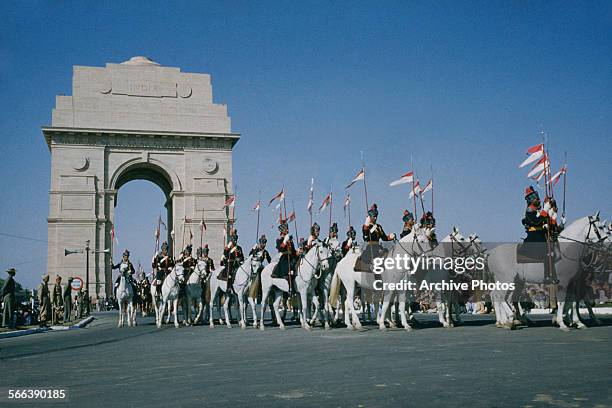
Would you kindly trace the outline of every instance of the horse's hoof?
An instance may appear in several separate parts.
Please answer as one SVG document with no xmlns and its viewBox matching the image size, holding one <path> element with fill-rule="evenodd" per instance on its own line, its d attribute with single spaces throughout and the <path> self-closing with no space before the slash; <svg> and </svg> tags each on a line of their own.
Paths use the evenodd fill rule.
<svg viewBox="0 0 612 408">
<path fill-rule="evenodd" d="M 586 329 L 588 328 L 585 324 L 581 323 L 578 323 L 576 326 L 577 329 Z"/>
<path fill-rule="evenodd" d="M 259 329 L 261 330 L 259 331 L 264 331 L 265 329 L 264 330 L 264 325 L 261 325 Z"/>
<path fill-rule="evenodd" d="M 214 328 L 215 326 L 215 325 L 211 323 L 210 325 L 209 323 L 209 327 L 211 328 Z"/>
<path fill-rule="evenodd" d="M 407 325 L 405 327 L 404 325 L 404 330 L 407 332 L 411 332 L 412 330 L 411 326 Z"/>
<path fill-rule="evenodd" d="M 286 329 L 285 325 L 281 325 L 280 324 L 279 329 L 285 331 L 283 330 L 287 330 Z"/>
<path fill-rule="evenodd" d="M 351 324 L 348 324 L 350 325 L 347 325 L 347 329 L 350 331 L 355 331 L 355 327 Z"/>
<path fill-rule="evenodd" d="M 304 326 L 305 330 L 310 331 L 312 331 L 312 327 L 310 325 L 306 325 Z"/>
<path fill-rule="evenodd" d="M 362 330 L 363 328 L 361 324 L 357 324 L 356 326 L 355 324 L 355 329 L 358 330 Z"/>
<path fill-rule="evenodd" d="M 566 326 L 561 326 L 558 328 L 564 332 L 570 332 L 570 329 Z"/>
<path fill-rule="evenodd" d="M 384 332 L 388 331 L 388 328 L 384 325 L 379 325 L 379 330 Z"/>
<path fill-rule="evenodd" d="M 594 319 L 593 321 L 594 325 L 600 326 L 602 324 L 600 320 L 598 319 Z"/>
<path fill-rule="evenodd" d="M 331 328 L 330 324 L 326 322 L 325 325 L 325 330 L 330 330 Z"/>
<path fill-rule="evenodd" d="M 232 327 L 232 325 L 231 324 L 227 324 L 226 327 L 231 329 Z"/>
<path fill-rule="evenodd" d="M 178 324 L 173 325 L 176 327 L 174 328 L 178 328 L 177 329 L 181 326 Z"/>
<path fill-rule="evenodd" d="M 502 323 L 501 323 L 498 321 L 496 321 L 495 325 L 497 328 L 501 328 L 503 327 Z"/>
</svg>

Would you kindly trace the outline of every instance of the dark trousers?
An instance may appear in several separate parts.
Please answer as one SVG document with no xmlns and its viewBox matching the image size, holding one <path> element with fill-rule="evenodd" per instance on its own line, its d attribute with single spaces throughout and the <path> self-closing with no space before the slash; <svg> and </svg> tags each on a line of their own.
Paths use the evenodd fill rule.
<svg viewBox="0 0 612 408">
<path fill-rule="evenodd" d="M 14 328 L 13 316 L 13 312 L 15 300 L 13 294 L 6 294 L 3 299 L 3 303 L 4 309 L 3 307 L 2 322 L 2 327 Z"/>
</svg>

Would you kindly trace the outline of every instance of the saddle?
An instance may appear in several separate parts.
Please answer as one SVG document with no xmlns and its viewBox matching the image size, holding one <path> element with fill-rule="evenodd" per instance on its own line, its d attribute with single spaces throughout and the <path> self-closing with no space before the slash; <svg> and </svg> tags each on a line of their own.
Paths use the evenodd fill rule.
<svg viewBox="0 0 612 408">
<path fill-rule="evenodd" d="M 518 264 L 540 263 L 544 262 L 546 255 L 546 243 L 537 243 L 530 242 L 526 243 L 519 243 L 516 248 L 516 259 Z"/>
<path fill-rule="evenodd" d="M 217 279 L 220 280 L 227 281 L 228 279 L 228 269 L 224 267 L 221 271 L 217 276 Z"/>
<path fill-rule="evenodd" d="M 374 273 L 372 264 L 374 258 L 378 258 L 380 257 L 384 258 L 388 255 L 388 250 L 382 247 L 377 245 L 378 246 L 367 247 L 364 249 L 355 262 L 354 271 L 359 272 Z"/>
</svg>

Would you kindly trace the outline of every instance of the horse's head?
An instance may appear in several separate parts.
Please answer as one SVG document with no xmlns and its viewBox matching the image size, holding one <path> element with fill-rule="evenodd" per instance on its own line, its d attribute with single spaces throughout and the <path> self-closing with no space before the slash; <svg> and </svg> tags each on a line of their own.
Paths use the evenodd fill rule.
<svg viewBox="0 0 612 408">
<path fill-rule="evenodd" d="M 251 258 L 250 256 L 250 263 L 251 271 L 254 272 L 258 271 L 261 266 L 263 261 L 260 257 L 256 256 L 252 256 Z"/>
<path fill-rule="evenodd" d="M 174 271 L 176 275 L 177 279 L 177 280 L 180 284 L 184 283 L 185 280 L 184 269 L 182 265 L 177 265 L 174 267 Z"/>
<path fill-rule="evenodd" d="M 332 246 L 331 246 L 326 243 L 319 243 L 312 248 L 311 251 L 316 251 L 317 263 L 319 263 L 320 268 L 327 271 L 330 267 L 330 257 L 332 256 L 333 250 Z"/>
<path fill-rule="evenodd" d="M 586 238 L 587 241 L 592 242 L 602 242 L 608 239 L 610 235 L 610 230 L 604 225 L 606 224 L 599 219 L 599 211 L 592 216 L 588 216 L 589 222 L 589 226 Z"/>
</svg>

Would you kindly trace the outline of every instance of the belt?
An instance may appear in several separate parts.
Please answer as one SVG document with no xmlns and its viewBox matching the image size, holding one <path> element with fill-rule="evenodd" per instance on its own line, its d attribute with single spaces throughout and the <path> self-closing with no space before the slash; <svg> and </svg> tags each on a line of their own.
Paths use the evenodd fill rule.
<svg viewBox="0 0 612 408">
<path fill-rule="evenodd" d="M 379 244 L 379 241 L 368 241 L 368 244 Z"/>
<path fill-rule="evenodd" d="M 544 230 L 544 228 L 542 227 L 529 227 L 528 230 L 529 232 L 540 231 Z"/>
</svg>

